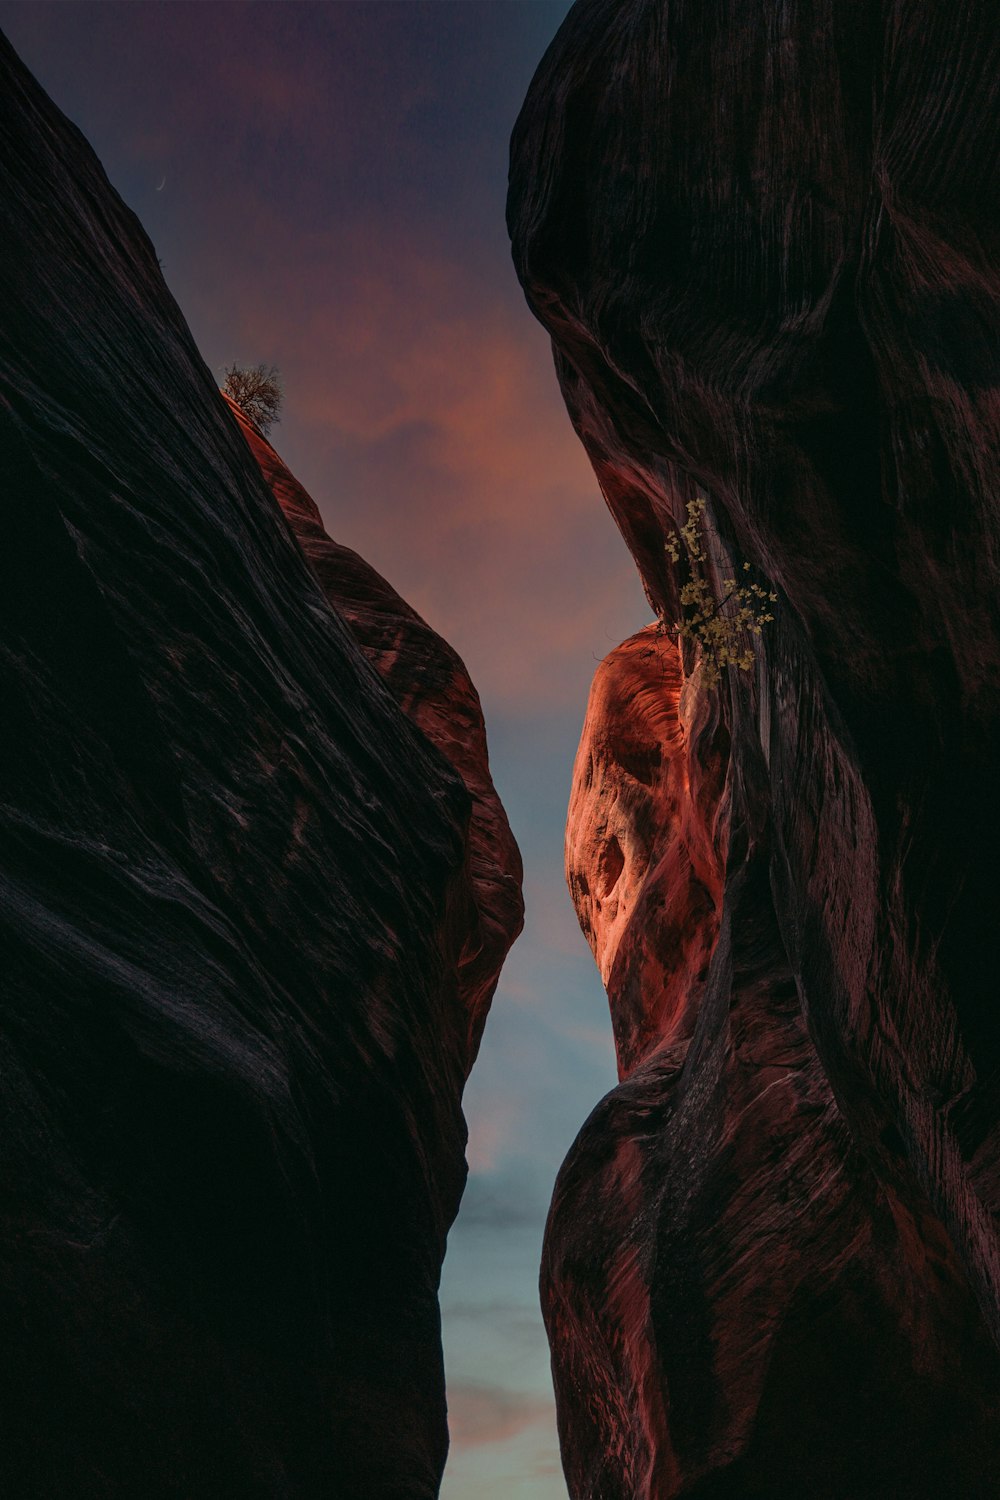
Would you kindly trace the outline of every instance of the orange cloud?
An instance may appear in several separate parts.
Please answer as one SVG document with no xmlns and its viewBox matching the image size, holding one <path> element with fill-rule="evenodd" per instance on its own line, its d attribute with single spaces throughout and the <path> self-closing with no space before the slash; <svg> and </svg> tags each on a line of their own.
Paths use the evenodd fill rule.
<svg viewBox="0 0 1000 1500">
<path fill-rule="evenodd" d="M 518 1121 L 519 1103 L 510 1095 L 503 1097 L 493 1096 L 468 1116 L 469 1135 L 466 1153 L 470 1173 L 491 1173 L 499 1166 L 514 1135 Z"/>
<path fill-rule="evenodd" d="M 446 258 L 430 244 L 410 244 L 404 256 L 373 221 L 295 238 L 270 208 L 255 199 L 247 208 L 260 263 L 252 275 L 245 262 L 226 270 L 227 295 L 240 309 L 229 357 L 277 362 L 286 380 L 286 416 L 273 437 L 280 452 L 317 501 L 333 536 L 362 553 L 463 654 L 488 708 L 582 707 L 597 659 L 649 618 L 634 567 L 604 506 L 597 484 L 563 407 L 544 334 L 522 308 L 516 286 L 497 287 L 494 271 Z M 283 266 L 295 262 L 294 285 L 284 279 Z M 273 281 L 275 297 L 261 293 Z"/>
<path fill-rule="evenodd" d="M 448 1418 L 452 1444 L 461 1449 L 508 1441 L 533 1426 L 543 1424 L 550 1430 L 554 1425 L 554 1402 L 552 1396 L 524 1395 L 494 1385 L 466 1383 L 450 1385 L 448 1392 Z"/>
</svg>

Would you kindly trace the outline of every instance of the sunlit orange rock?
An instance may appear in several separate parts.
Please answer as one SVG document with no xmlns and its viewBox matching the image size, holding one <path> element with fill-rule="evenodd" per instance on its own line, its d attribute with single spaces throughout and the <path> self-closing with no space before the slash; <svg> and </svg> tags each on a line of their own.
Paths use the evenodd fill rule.
<svg viewBox="0 0 1000 1500">
<path fill-rule="evenodd" d="M 728 670 L 693 733 L 698 653 L 686 647 L 679 695 L 670 672 L 654 713 L 633 640 L 602 667 L 581 748 L 568 833 L 570 884 L 608 985 L 623 1080 L 586 1122 L 556 1186 L 542 1271 L 565 1465 L 573 1500 L 788 1496 L 835 1500 L 996 1494 L 1000 1434 L 1000 1049 L 993 934 L 1000 877 L 1000 540 L 1000 407 L 995 398 L 1000 316 L 997 124 L 1000 38 L 991 4 L 852 7 L 845 0 L 706 9 L 671 0 L 579 0 L 538 70 L 513 137 L 508 211 L 517 268 L 531 305 L 552 337 L 565 401 L 660 619 L 678 618 L 678 573 L 665 548 L 694 496 L 706 496 L 706 541 L 714 580 L 742 570 L 780 596 L 750 675 Z M 628 769 L 633 744 L 661 741 L 661 768 L 648 789 Z M 685 861 L 712 867 L 710 844 L 724 882 L 697 910 Z"/>
<path fill-rule="evenodd" d="M 846 1125 L 807 1029 L 778 930 L 768 875 L 765 783 L 752 759 L 737 773 L 716 694 L 685 677 L 677 645 L 651 626 L 612 651 L 595 676 L 573 778 L 565 847 L 570 891 L 608 989 L 622 1083 L 588 1119 L 559 1177 L 546 1236 L 541 1293 L 552 1345 L 566 1471 L 571 1495 L 656 1500 L 671 1496 L 836 1497 L 990 1493 L 999 1409 L 997 1359 L 948 1236 L 919 1191 L 873 1172 Z M 733 828 L 733 775 L 743 780 L 744 823 Z"/>
<path fill-rule="evenodd" d="M 708 744 L 712 738 L 704 718 L 714 712 L 713 697 L 688 689 L 683 700 L 690 722 L 682 722 L 681 701 L 684 680 L 676 645 L 651 626 L 626 642 L 605 660 L 595 677 L 574 772 L 566 835 L 567 878 L 577 913 L 613 1002 L 612 1013 L 620 1072 L 625 1077 L 649 1051 L 681 1033 L 696 1009 L 718 935 L 727 829 L 720 802 L 726 761 L 723 753 L 708 751 L 703 760 L 688 753 L 692 736 Z"/>
</svg>

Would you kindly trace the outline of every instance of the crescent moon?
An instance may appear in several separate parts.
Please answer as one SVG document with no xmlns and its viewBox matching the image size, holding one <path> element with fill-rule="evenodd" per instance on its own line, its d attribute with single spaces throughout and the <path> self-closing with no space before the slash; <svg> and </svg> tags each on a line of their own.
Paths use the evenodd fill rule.
<svg viewBox="0 0 1000 1500">
<path fill-rule="evenodd" d="M 157 193 L 158 192 L 162 191 L 165 186 L 166 180 L 165 175 L 161 180 L 156 189 Z"/>
</svg>

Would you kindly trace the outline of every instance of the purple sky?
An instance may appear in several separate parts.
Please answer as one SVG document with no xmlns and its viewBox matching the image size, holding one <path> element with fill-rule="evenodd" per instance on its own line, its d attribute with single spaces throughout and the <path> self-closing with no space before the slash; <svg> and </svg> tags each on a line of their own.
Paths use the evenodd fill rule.
<svg viewBox="0 0 1000 1500">
<path fill-rule="evenodd" d="M 0 25 L 56 102 L 87 135 L 115 186 L 143 221 L 207 364 L 219 374 L 228 361 L 276 363 L 285 378 L 285 417 L 270 437 L 317 502 L 332 535 L 361 552 L 462 653 L 484 700 L 494 776 L 526 860 L 527 927 L 506 968 L 466 1098 L 472 1172 L 464 1208 L 452 1233 L 442 1291 L 453 1437 L 443 1500 L 565 1500 L 536 1285 L 541 1231 L 555 1172 L 579 1125 L 616 1078 L 605 997 L 564 891 L 561 834 L 573 758 L 595 661 L 650 617 L 635 573 L 560 403 L 545 335 L 529 316 L 511 267 L 504 224 L 508 137 L 532 73 L 569 6 L 562 0 L 339 0 L 335 3 L 0 3 Z"/>
</svg>

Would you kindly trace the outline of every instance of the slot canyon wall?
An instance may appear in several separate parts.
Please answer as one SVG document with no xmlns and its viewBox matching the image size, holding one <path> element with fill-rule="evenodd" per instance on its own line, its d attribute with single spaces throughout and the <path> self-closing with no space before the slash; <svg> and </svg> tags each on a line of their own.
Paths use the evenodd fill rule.
<svg viewBox="0 0 1000 1500">
<path fill-rule="evenodd" d="M 325 536 L 316 508 L 261 436 L 227 409 L 164 283 L 151 245 L 77 130 L 58 112 L 0 37 L 0 427 L 5 474 L 0 623 L 4 732 L 0 739 L 0 954 L 3 972 L 0 1181 L 0 1492 L 13 1497 L 326 1497 L 433 1500 L 448 1447 L 437 1291 L 446 1235 L 466 1176 L 461 1096 L 503 957 L 521 924 L 520 859 L 489 777 L 480 704 L 460 660 L 367 564 Z"/>
<path fill-rule="evenodd" d="M 990 3 L 691 4 L 689 0 L 578 0 L 535 75 L 513 136 L 508 213 L 515 263 L 531 307 L 550 334 L 566 404 L 660 621 L 679 618 L 678 571 L 664 550 L 694 496 L 704 495 L 714 583 L 740 572 L 780 596 L 749 675 L 728 669 L 717 688 L 703 684 L 697 649 L 652 626 L 610 653 L 596 677 L 577 760 L 567 830 L 567 873 L 577 910 L 609 992 L 621 1081 L 585 1123 L 556 1183 L 541 1272 L 564 1464 L 572 1500 L 871 1499 L 995 1495 L 1000 1485 L 1000 1023 L 993 952 L 1000 870 L 1000 577 L 1000 27 Z"/>
</svg>

